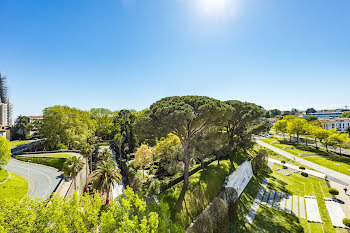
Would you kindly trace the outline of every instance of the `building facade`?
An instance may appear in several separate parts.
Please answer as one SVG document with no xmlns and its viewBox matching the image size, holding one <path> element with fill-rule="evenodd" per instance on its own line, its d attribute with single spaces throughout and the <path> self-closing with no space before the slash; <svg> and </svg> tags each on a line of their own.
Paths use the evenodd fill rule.
<svg viewBox="0 0 350 233">
<path fill-rule="evenodd" d="M 325 119 L 330 119 L 339 118 L 342 114 L 344 112 L 340 111 L 338 112 L 322 112 L 310 113 L 302 115 L 303 117 L 314 116 L 318 118 Z"/>
<path fill-rule="evenodd" d="M 327 129 L 335 129 L 340 132 L 349 132 L 350 126 L 350 118 L 335 118 L 337 119 L 332 119 L 326 120 L 322 123 L 324 123 L 324 128 Z"/>
</svg>

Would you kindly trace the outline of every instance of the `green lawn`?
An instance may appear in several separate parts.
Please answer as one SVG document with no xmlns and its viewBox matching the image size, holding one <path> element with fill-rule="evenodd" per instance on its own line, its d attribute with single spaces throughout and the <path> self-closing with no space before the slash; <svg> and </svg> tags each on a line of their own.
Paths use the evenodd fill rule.
<svg viewBox="0 0 350 233">
<path fill-rule="evenodd" d="M 13 173 L 11 173 L 11 178 L 5 183 L 1 185 L 0 186 L 0 201 L 3 200 L 19 200 L 21 199 L 27 194 L 28 190 L 28 182 L 23 178 Z"/>
<path fill-rule="evenodd" d="M 7 179 L 8 175 L 8 174 L 7 170 L 3 169 L 0 165 L 0 183 Z"/>
<path fill-rule="evenodd" d="M 21 157 L 36 157 L 41 158 L 39 157 L 44 158 L 68 158 L 72 157 L 72 155 L 66 154 L 62 154 L 56 153 L 58 154 L 52 153 L 54 154 L 35 154 L 25 155 L 21 155 Z"/>
<path fill-rule="evenodd" d="M 185 201 L 183 201 L 183 207 L 180 213 L 176 213 L 174 208 L 183 186 L 183 181 L 178 184 L 165 191 L 159 195 L 159 200 L 168 204 L 172 213 L 174 220 L 178 223 L 185 229 L 189 226 L 190 223 L 194 220 L 196 216 L 202 212 L 205 208 L 218 194 L 226 176 L 229 175 L 232 170 L 229 160 L 222 160 L 218 166 L 216 160 L 210 164 L 203 170 L 201 170 L 193 174 L 190 178 L 190 184 L 187 191 L 185 195 Z"/>
<path fill-rule="evenodd" d="M 339 172 L 350 176 L 350 158 L 348 157 L 336 155 L 327 152 L 323 150 L 317 150 L 313 148 L 308 148 L 303 145 L 299 145 L 295 144 L 291 145 L 282 143 L 278 138 L 272 138 L 270 139 L 261 139 L 261 141 L 271 144 L 271 145 L 297 156 L 299 156 L 302 154 L 309 154 L 312 156 L 300 156 L 304 159 L 310 161 L 328 168 Z M 286 161 L 286 157 L 284 160 Z M 299 148 L 292 148 L 297 147 Z"/>
<path fill-rule="evenodd" d="M 65 162 L 66 158 L 58 158 L 52 157 L 54 158 L 36 157 L 18 156 L 17 155 L 16 159 L 27 162 L 28 161 L 32 163 L 42 164 L 48 166 L 50 166 L 56 168 L 60 170 L 62 170 L 64 162 Z"/>
<path fill-rule="evenodd" d="M 10 147 L 13 148 L 20 145 L 25 144 L 30 142 L 30 140 L 18 140 L 14 141 L 10 141 L 9 144 L 10 142 Z"/>
</svg>

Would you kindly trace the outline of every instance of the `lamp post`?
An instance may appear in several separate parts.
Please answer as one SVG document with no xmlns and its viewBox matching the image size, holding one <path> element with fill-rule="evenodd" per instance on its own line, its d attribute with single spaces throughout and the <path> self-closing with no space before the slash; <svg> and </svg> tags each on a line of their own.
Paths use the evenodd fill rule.
<svg viewBox="0 0 350 233">
<path fill-rule="evenodd" d="M 28 171 L 27 169 L 28 173 L 27 175 L 28 177 L 29 180 L 29 162 L 31 162 L 31 160 L 29 160 L 27 161 L 27 165 Z"/>
</svg>

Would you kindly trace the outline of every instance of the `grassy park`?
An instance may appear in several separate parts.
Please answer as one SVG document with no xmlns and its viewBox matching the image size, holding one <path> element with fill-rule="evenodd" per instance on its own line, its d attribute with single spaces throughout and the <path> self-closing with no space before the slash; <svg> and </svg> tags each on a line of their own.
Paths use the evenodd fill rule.
<svg viewBox="0 0 350 233">
<path fill-rule="evenodd" d="M 0 185 L 0 201 L 3 200 L 19 200 L 23 198 L 24 196 L 28 191 L 28 182 L 23 178 L 13 173 L 11 173 L 11 178 L 6 182 Z M 4 173 L 0 171 L 0 180 L 4 177 Z M 5 169 L 2 169 L 2 171 L 6 171 Z M 5 180 L 7 177 L 7 171 L 6 174 L 6 176 Z"/>
<path fill-rule="evenodd" d="M 281 138 L 274 137 L 276 138 L 264 139 L 259 139 L 262 141 L 270 144 L 275 147 L 283 150 L 292 154 L 296 156 L 302 157 L 304 159 L 309 161 L 339 172 L 350 176 L 350 158 L 348 157 L 336 155 L 331 153 L 327 153 L 326 151 L 319 149 L 309 148 L 299 144 L 290 144 L 285 141 Z"/>
</svg>

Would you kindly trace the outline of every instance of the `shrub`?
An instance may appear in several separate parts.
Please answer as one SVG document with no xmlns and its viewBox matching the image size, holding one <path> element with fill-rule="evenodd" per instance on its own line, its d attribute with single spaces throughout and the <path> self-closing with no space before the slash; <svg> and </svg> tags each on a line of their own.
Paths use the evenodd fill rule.
<svg viewBox="0 0 350 233">
<path fill-rule="evenodd" d="M 308 173 L 302 172 L 301 175 L 305 177 L 308 177 Z"/>
<path fill-rule="evenodd" d="M 305 167 L 303 166 L 299 166 L 300 171 L 301 170 L 305 170 Z"/>
<path fill-rule="evenodd" d="M 61 170 L 62 170 L 64 162 L 66 161 L 66 158 L 50 158 L 32 157 L 23 157 L 17 156 L 16 159 L 26 162 L 28 162 L 40 164 L 53 167 L 58 169 Z"/>
<path fill-rule="evenodd" d="M 350 227 L 350 218 L 344 218 L 342 221 L 345 226 Z"/>
<path fill-rule="evenodd" d="M 62 144 L 57 144 L 55 148 L 57 150 L 67 150 L 68 148 L 66 145 Z"/>
<path fill-rule="evenodd" d="M 280 162 L 283 164 L 287 163 L 283 160 L 283 161 Z"/>
<path fill-rule="evenodd" d="M 151 184 L 150 182 L 148 193 L 152 195 L 153 194 L 154 194 L 158 195 L 160 192 L 160 190 L 161 182 L 157 179 L 153 180 L 152 180 Z"/>
<path fill-rule="evenodd" d="M 336 189 L 334 188 L 330 188 L 329 187 L 328 192 L 333 195 L 338 195 L 339 193 L 340 192 Z"/>
</svg>

